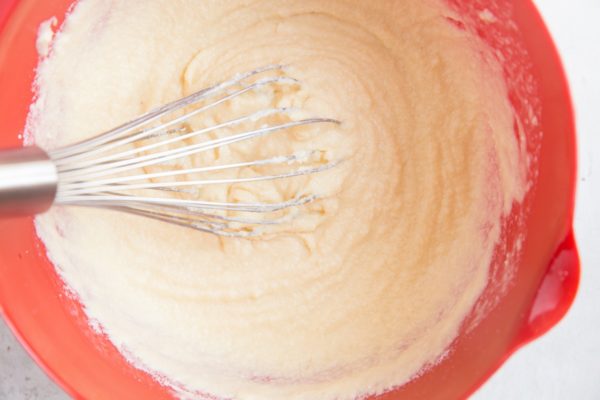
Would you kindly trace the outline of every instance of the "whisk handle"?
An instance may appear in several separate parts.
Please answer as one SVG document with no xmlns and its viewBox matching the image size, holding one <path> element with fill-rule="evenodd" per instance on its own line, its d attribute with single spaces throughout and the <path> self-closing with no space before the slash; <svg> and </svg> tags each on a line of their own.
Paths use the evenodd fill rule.
<svg viewBox="0 0 600 400">
<path fill-rule="evenodd" d="M 55 198 L 58 181 L 58 172 L 53 162 L 45 151 L 35 146 L 14 149 L 0 150 L 0 217 L 26 215 L 31 215 L 45 211 L 51 206 Z"/>
</svg>

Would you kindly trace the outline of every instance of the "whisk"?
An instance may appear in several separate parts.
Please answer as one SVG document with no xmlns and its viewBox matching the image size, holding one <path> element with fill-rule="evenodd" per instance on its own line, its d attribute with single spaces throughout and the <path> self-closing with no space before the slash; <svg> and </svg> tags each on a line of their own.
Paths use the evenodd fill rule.
<svg viewBox="0 0 600 400">
<path fill-rule="evenodd" d="M 182 124 L 194 117 L 245 94 L 270 85 L 299 85 L 298 81 L 284 74 L 282 65 L 271 65 L 237 75 L 232 78 L 155 109 L 129 122 L 86 140 L 55 150 L 45 151 L 35 146 L 0 151 L 0 215 L 31 214 L 44 212 L 53 205 L 97 207 L 127 212 L 223 236 L 249 236 L 261 233 L 260 226 L 281 224 L 290 220 L 274 214 L 281 210 L 299 207 L 316 199 L 317 193 L 303 194 L 289 200 L 274 202 L 217 202 L 186 195 L 192 191 L 207 185 L 230 184 L 291 178 L 295 176 L 319 173 L 335 166 L 338 161 L 311 162 L 311 155 L 318 149 L 309 149 L 291 154 L 235 163 L 207 165 L 189 168 L 169 168 L 170 162 L 244 141 L 255 139 L 297 127 L 318 124 L 340 124 L 334 119 L 321 117 L 293 119 L 291 108 L 277 108 L 265 109 L 196 130 L 182 129 Z M 235 169 L 272 166 L 293 166 L 284 172 L 241 177 L 173 180 L 192 174 L 207 174 Z M 213 133 L 244 126 L 250 122 L 262 120 L 271 116 L 286 116 L 287 120 L 277 123 L 263 124 L 255 129 L 236 131 L 223 137 L 215 137 Z M 159 172 L 144 172 L 146 167 L 165 167 Z M 259 217 L 239 217 L 240 213 L 258 213 Z M 178 196 L 164 196 L 165 192 L 176 192 Z M 212 133 L 213 137 L 198 141 Z"/>
</svg>

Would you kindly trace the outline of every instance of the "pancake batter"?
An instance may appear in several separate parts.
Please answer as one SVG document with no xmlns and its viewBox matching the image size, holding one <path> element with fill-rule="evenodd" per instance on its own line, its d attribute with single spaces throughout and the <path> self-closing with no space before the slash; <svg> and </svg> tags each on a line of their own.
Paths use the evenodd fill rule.
<svg viewBox="0 0 600 400">
<path fill-rule="evenodd" d="M 237 146 L 218 154 L 206 154 L 184 161 L 195 165 L 263 158 L 262 152 L 287 155 L 293 149 L 318 148 L 327 159 L 345 158 L 346 162 L 326 173 L 294 180 L 210 188 L 202 196 L 218 201 L 285 200 L 300 192 L 325 193 L 325 198 L 303 209 L 299 218 L 282 232 L 260 240 L 226 239 L 122 213 L 82 208 L 55 208 L 36 218 L 37 230 L 67 287 L 79 298 L 89 316 L 134 365 L 162 378 L 180 397 L 250 399 L 349 399 L 385 391 L 406 382 L 442 357 L 485 285 L 493 250 L 500 237 L 501 220 L 526 193 L 525 154 L 513 130 L 514 119 L 499 66 L 475 37 L 447 20 L 456 16 L 439 1 L 213 1 L 181 0 L 121 1 L 81 0 L 53 38 L 48 24 L 40 36 L 41 61 L 37 75 L 37 100 L 31 109 L 27 130 L 30 139 L 45 148 L 54 148 L 100 133 L 154 107 L 253 68 L 278 62 L 289 66 L 288 73 L 302 81 L 301 88 L 272 88 L 245 98 L 218 114 L 191 121 L 198 128 L 254 109 L 290 105 L 310 114 L 342 120 L 341 126 L 320 126 L 321 132 L 299 130 L 283 136 Z"/>
</svg>

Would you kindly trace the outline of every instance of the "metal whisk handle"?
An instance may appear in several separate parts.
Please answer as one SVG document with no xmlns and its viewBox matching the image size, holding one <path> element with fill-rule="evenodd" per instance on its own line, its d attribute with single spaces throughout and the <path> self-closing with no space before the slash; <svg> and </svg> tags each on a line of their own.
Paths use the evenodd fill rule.
<svg viewBox="0 0 600 400">
<path fill-rule="evenodd" d="M 56 166 L 45 151 L 35 146 L 5 150 L 0 150 L 0 216 L 8 216 L 31 215 L 45 211 L 51 206 L 55 198 L 58 181 L 58 175 Z"/>
</svg>

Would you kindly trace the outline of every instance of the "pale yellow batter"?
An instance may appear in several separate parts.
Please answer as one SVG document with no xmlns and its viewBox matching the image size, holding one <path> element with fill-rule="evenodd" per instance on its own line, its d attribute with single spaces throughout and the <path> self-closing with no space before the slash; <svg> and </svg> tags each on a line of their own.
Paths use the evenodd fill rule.
<svg viewBox="0 0 600 400">
<path fill-rule="evenodd" d="M 302 81 L 302 87 L 286 91 L 282 98 L 275 89 L 257 93 L 216 118 L 226 118 L 253 107 L 292 105 L 309 114 L 338 118 L 341 126 L 319 126 L 320 134 L 303 130 L 185 161 L 194 164 L 260 158 L 263 151 L 284 154 L 303 148 L 319 148 L 328 159 L 346 158 L 346 162 L 326 174 L 284 182 L 217 187 L 203 193 L 210 198 L 236 201 L 289 199 L 299 192 L 323 193 L 326 198 L 307 207 L 300 218 L 282 233 L 262 240 L 224 239 L 151 220 L 109 211 L 58 207 L 36 219 L 37 230 L 65 283 L 79 297 L 88 314 L 135 365 L 163 378 L 182 397 L 202 398 L 199 392 L 235 399 L 350 399 L 400 386 L 443 355 L 485 285 L 494 246 L 499 239 L 501 220 L 526 193 L 525 157 L 513 131 L 513 115 L 498 65 L 476 38 L 446 20 L 452 13 L 436 0 L 227 1 L 173 0 L 129 1 L 83 0 L 76 6 L 40 64 L 37 78 L 39 98 L 31 110 L 27 133 L 42 147 L 54 148 L 111 128 L 153 107 L 252 68 L 274 63 L 288 64 L 288 73 Z M 199 118 L 192 123 L 201 126 L 215 121 Z M 46 29 L 40 40 L 50 39 Z"/>
</svg>

